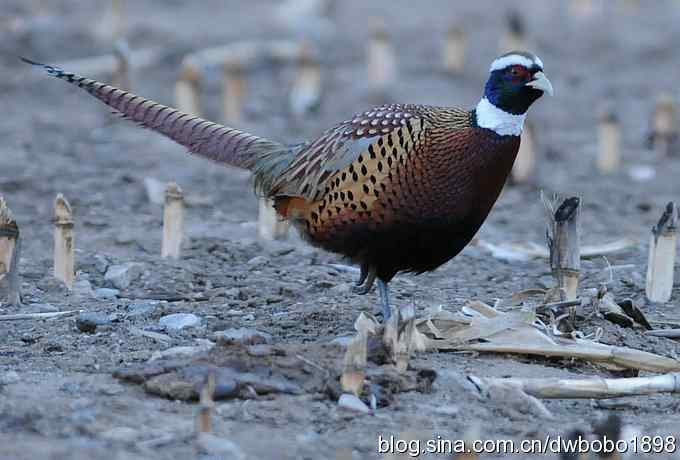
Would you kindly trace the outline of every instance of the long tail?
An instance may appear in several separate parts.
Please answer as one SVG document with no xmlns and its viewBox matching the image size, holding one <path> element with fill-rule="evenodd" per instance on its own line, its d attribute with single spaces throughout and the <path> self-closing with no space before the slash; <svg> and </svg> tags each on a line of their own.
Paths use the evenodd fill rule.
<svg viewBox="0 0 680 460">
<path fill-rule="evenodd" d="M 38 63 L 22 57 L 23 62 L 41 67 L 50 75 L 70 83 L 83 89 L 127 118 L 132 120 L 145 127 L 162 134 L 188 148 L 190 152 L 200 156 L 220 163 L 243 168 L 253 171 L 257 188 L 267 195 L 276 176 L 293 160 L 295 148 L 215 123 L 214 123 L 106 84 L 49 65 Z"/>
</svg>

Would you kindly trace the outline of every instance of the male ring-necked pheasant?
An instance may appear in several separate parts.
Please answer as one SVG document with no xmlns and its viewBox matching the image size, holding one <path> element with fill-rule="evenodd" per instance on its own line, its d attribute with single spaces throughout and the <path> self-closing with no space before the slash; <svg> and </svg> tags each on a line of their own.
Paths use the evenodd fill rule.
<svg viewBox="0 0 680 460">
<path fill-rule="evenodd" d="M 259 192 L 273 199 L 278 214 L 293 223 L 311 244 L 348 257 L 362 267 L 356 291 L 363 294 L 368 292 L 377 278 L 384 318 L 390 315 L 387 283 L 400 271 L 421 273 L 433 270 L 454 257 L 467 245 L 484 221 L 502 189 L 516 156 L 527 109 L 545 92 L 552 94 L 552 86 L 544 74 L 542 61 L 531 53 L 515 51 L 502 55 L 492 63 L 482 99 L 472 110 L 408 104 L 390 104 L 362 112 L 328 130 L 315 140 L 290 146 L 207 121 L 111 86 L 52 66 L 25 61 L 43 67 L 48 74 L 78 86 L 131 119 L 180 143 L 196 154 L 218 162 L 252 170 Z"/>
</svg>

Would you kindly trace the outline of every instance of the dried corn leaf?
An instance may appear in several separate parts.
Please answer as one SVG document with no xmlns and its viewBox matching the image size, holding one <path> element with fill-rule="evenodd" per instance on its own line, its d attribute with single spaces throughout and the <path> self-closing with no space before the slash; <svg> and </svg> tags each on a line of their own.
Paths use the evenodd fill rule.
<svg viewBox="0 0 680 460">
<path fill-rule="evenodd" d="M 587 361 L 655 372 L 669 372 L 680 371 L 680 361 L 673 359 L 634 349 L 606 345 L 584 339 L 553 336 L 535 323 L 533 312 L 522 311 L 500 312 L 485 304 L 471 303 L 468 308 L 483 315 L 470 318 L 467 326 L 444 333 L 435 317 L 418 323 L 419 331 L 429 339 L 426 343 L 429 349 L 481 351 L 583 359 Z M 433 329 L 437 334 L 432 334 Z"/>
</svg>

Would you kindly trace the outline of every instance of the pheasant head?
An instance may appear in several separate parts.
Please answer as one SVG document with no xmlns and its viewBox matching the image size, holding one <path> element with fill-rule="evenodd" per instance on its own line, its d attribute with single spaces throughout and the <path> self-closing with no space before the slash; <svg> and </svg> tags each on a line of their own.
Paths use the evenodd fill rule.
<svg viewBox="0 0 680 460">
<path fill-rule="evenodd" d="M 491 64 L 489 77 L 486 83 L 483 96 L 476 108 L 477 124 L 481 127 L 490 129 L 501 135 L 517 135 L 521 134 L 525 117 L 530 106 L 545 93 L 552 95 L 553 91 L 552 85 L 544 73 L 542 61 L 535 55 L 527 52 L 513 51 L 500 56 Z"/>
</svg>

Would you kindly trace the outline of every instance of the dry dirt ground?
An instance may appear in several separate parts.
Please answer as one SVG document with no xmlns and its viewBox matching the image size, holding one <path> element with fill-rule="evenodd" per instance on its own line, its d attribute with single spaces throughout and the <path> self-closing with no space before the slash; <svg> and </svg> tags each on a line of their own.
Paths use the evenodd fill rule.
<svg viewBox="0 0 680 460">
<path fill-rule="evenodd" d="M 111 376 L 116 369 L 144 362 L 161 349 L 205 343 L 217 331 L 245 327 L 267 332 L 275 345 L 322 344 L 353 332 L 354 318 L 378 304 L 375 293 L 360 298 L 349 292 L 355 274 L 334 267 L 341 259 L 306 246 L 295 236 L 284 242 L 263 242 L 256 239 L 256 201 L 244 172 L 205 163 L 157 135 L 111 117 L 105 108 L 78 90 L 44 76 L 14 59 L 19 54 L 54 63 L 107 53 L 112 45 L 100 35 L 106 2 L 3 0 L 0 9 L 0 98 L 4 116 L 0 124 L 0 190 L 15 214 L 25 239 L 21 270 L 24 306 L 18 308 L 0 305 L 0 314 L 80 309 L 97 313 L 104 323 L 92 333 L 81 332 L 74 317 L 51 321 L 0 322 L 0 459 L 238 458 L 233 454 L 199 453 L 192 439 L 197 405 L 160 398 Z M 662 159 L 644 147 L 649 115 L 660 90 L 677 94 L 680 5 L 676 1 L 595 3 L 592 17 L 570 16 L 568 2 L 533 1 L 515 3 L 525 20 L 531 46 L 542 58 L 557 95 L 540 101 L 530 112 L 542 158 L 533 184 L 507 187 L 478 237 L 491 242 L 544 242 L 544 219 L 539 190 L 583 197 L 583 241 L 586 245 L 629 236 L 641 242 L 639 248 L 583 262 L 582 288 L 593 288 L 604 282 L 619 300 L 631 296 L 653 321 L 680 321 L 680 289 L 676 286 L 668 305 L 648 305 L 643 297 L 648 233 L 667 201 L 679 198 L 680 157 Z M 417 431 L 422 435 L 459 439 L 476 423 L 483 439 L 520 439 L 562 434 L 573 425 L 588 428 L 596 418 L 615 413 L 645 434 L 680 434 L 680 400 L 670 395 L 630 398 L 600 403 L 588 400 L 552 400 L 545 403 L 554 418 L 544 418 L 511 400 L 484 400 L 466 380 L 466 375 L 536 377 L 614 376 L 600 367 L 565 360 L 489 355 L 434 353 L 417 356 L 412 365 L 437 371 L 432 393 L 406 392 L 373 415 L 355 415 L 319 393 L 218 401 L 213 432 L 235 443 L 244 459 L 334 459 L 338 448 L 348 448 L 356 459 L 376 459 L 377 435 Z M 505 14 L 514 4 L 488 0 L 471 2 L 384 0 L 368 2 L 340 1 L 332 12 L 334 30 L 324 25 L 313 34 L 323 56 L 324 99 L 318 113 L 293 125 L 285 107 L 293 69 L 263 66 L 248 73 L 249 94 L 241 129 L 291 142 L 312 136 L 370 105 L 365 68 L 365 43 L 371 18 L 383 17 L 398 49 L 398 73 L 391 99 L 404 102 L 471 105 L 478 99 L 489 63 L 497 52 Z M 238 40 L 299 36 L 273 19 L 277 2 L 232 0 L 192 2 L 145 0 L 128 3 L 128 36 L 132 49 L 159 48 L 166 52 L 159 64 L 135 73 L 135 92 L 172 105 L 179 60 L 186 52 Z M 396 304 L 414 303 L 419 311 L 436 304 L 457 311 L 469 298 L 491 302 L 526 288 L 551 286 L 546 261 L 508 262 L 492 258 L 480 248 L 471 247 L 433 274 L 397 277 L 392 284 Z M 86 288 L 69 294 L 51 276 L 53 199 L 61 191 L 70 201 L 75 211 L 78 275 L 95 289 L 112 287 L 103 276 L 109 265 L 139 263 L 142 274 L 114 298 L 94 298 Z M 188 195 L 186 248 L 180 261 L 160 260 L 162 209 L 148 200 L 143 183 L 146 177 L 177 181 Z M 616 110 L 622 123 L 624 168 L 606 177 L 595 169 L 597 115 L 603 104 Z M 595 317 L 577 325 L 587 333 L 603 327 L 603 343 L 635 347 L 670 357 L 678 356 L 678 342 L 644 336 L 640 329 L 625 329 Z M 453 21 L 466 26 L 470 48 L 464 73 L 453 78 L 442 72 L 439 55 L 446 29 Z M 206 117 L 220 120 L 220 76 L 209 74 L 203 92 Z M 166 331 L 158 319 L 171 313 L 193 313 L 201 319 L 198 327 Z M 632 180 L 627 169 L 640 164 L 653 167 L 657 176 L 644 182 Z M 166 334 L 157 341 L 138 331 Z M 609 274 L 607 265 L 624 266 Z"/>
</svg>

